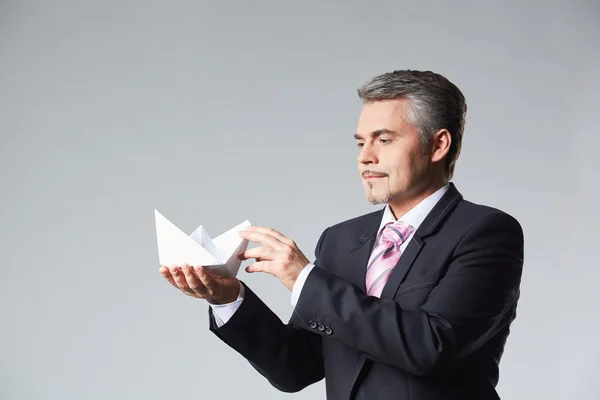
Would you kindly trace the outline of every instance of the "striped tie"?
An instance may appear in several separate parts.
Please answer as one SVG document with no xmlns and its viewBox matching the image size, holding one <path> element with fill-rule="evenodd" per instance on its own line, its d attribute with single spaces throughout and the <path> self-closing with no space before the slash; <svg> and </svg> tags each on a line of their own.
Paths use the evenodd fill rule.
<svg viewBox="0 0 600 400">
<path fill-rule="evenodd" d="M 397 221 L 394 223 L 389 223 L 384 227 L 379 240 L 371 255 L 367 268 L 366 281 L 367 294 L 371 296 L 379 297 L 393 269 L 396 265 L 399 259 L 401 253 L 400 248 L 413 231 L 414 228 L 410 225 L 401 221 Z"/>
</svg>

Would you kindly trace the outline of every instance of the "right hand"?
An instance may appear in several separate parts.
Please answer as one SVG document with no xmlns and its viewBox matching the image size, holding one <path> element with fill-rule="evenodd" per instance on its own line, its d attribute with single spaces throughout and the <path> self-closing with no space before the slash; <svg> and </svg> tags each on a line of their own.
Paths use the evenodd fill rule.
<svg viewBox="0 0 600 400">
<path fill-rule="evenodd" d="M 173 265 L 160 267 L 159 271 L 164 278 L 175 287 L 180 290 L 185 294 L 192 297 L 204 299 L 213 304 L 224 304 L 233 302 L 237 299 L 240 289 L 240 283 L 238 279 L 213 275 L 206 271 L 203 267 L 199 266 L 192 267 L 187 264 L 181 266 Z"/>
</svg>

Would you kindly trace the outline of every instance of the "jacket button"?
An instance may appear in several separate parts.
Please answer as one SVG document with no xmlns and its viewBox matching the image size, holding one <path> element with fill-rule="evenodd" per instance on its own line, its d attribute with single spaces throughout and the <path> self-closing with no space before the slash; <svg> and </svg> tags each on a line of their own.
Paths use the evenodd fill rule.
<svg viewBox="0 0 600 400">
<path fill-rule="evenodd" d="M 325 330 L 325 326 L 324 325 L 320 323 L 319 325 L 318 323 L 318 330 L 322 332 Z"/>
<path fill-rule="evenodd" d="M 310 328 L 314 329 L 317 328 L 317 323 L 314 321 L 310 321 L 309 324 Z"/>
<path fill-rule="evenodd" d="M 327 335 L 331 335 L 333 332 L 333 330 L 329 327 L 327 327 L 325 331 L 325 332 Z"/>
</svg>

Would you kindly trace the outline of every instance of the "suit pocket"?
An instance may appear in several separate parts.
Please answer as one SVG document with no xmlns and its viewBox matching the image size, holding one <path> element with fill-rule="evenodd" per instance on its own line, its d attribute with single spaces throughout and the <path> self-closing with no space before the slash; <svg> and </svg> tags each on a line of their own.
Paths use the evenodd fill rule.
<svg viewBox="0 0 600 400">
<path fill-rule="evenodd" d="M 428 297 L 432 289 L 435 285 L 435 281 L 427 281 L 429 282 L 417 283 L 411 283 L 407 282 L 399 286 L 399 288 L 394 299 L 399 304 L 401 309 L 406 310 L 415 310 L 422 306 Z"/>
<path fill-rule="evenodd" d="M 429 282 L 416 283 L 410 282 L 406 282 L 400 285 L 396 294 L 396 296 L 398 296 L 409 292 L 415 290 L 426 288 L 433 286 L 434 286 L 435 282 L 433 281 L 427 281 Z"/>
</svg>

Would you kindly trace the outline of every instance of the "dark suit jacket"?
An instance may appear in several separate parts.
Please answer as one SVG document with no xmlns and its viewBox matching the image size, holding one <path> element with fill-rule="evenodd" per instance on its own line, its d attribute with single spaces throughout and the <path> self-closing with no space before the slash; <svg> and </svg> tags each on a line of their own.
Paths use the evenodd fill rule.
<svg viewBox="0 0 600 400">
<path fill-rule="evenodd" d="M 520 225 L 513 217 L 499 210 L 465 201 L 454 185 L 449 189 L 426 218 L 401 256 L 386 285 L 380 298 L 365 296 L 365 270 L 382 217 L 383 209 L 328 227 L 321 235 L 315 250 L 315 267 L 308 276 L 290 321 L 286 325 L 245 285 L 245 298 L 238 310 L 224 326 L 217 327 L 210 311 L 210 328 L 217 336 L 247 359 L 276 388 L 285 392 L 295 392 L 325 377 L 327 398 L 331 400 L 354 399 L 418 399 L 435 400 L 500 399 L 495 389 L 499 378 L 499 364 L 511 322 L 515 319 L 523 262 L 523 233 Z"/>
</svg>

